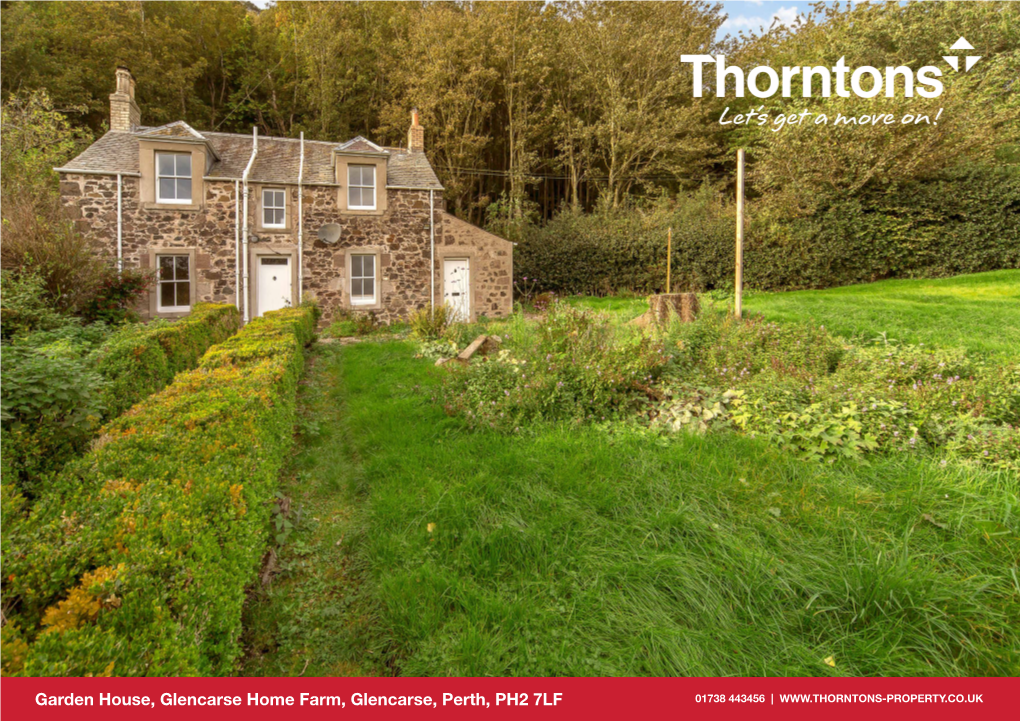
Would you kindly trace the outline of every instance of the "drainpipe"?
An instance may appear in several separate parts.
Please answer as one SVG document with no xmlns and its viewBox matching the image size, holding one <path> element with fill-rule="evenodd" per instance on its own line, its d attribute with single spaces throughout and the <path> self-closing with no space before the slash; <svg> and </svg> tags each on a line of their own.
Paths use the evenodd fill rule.
<svg viewBox="0 0 1020 721">
<path fill-rule="evenodd" d="M 123 269 L 122 218 L 122 174 L 118 173 L 117 176 L 117 264 L 118 274 L 121 274 Z"/>
<path fill-rule="evenodd" d="M 298 181 L 298 257 L 297 261 L 298 281 L 299 290 L 298 295 L 298 303 L 301 304 L 303 297 L 303 184 L 304 146 L 304 136 L 303 131 L 300 134 L 300 155 Z"/>
<path fill-rule="evenodd" d="M 241 271 L 240 267 L 241 261 L 240 221 L 241 217 L 240 181 L 235 179 L 235 306 L 241 311 Z"/>
<path fill-rule="evenodd" d="M 435 298 L 435 237 L 433 199 L 434 191 L 430 188 L 429 195 L 430 221 L 429 225 L 430 229 L 430 269 L 431 273 L 430 280 L 430 318 L 434 318 L 435 306 L 434 302 Z"/>
<path fill-rule="evenodd" d="M 250 173 L 258 152 L 258 134 L 257 125 L 253 129 L 253 147 L 252 154 L 242 176 L 243 192 L 243 231 L 242 235 L 243 241 L 243 283 L 244 305 L 243 320 L 246 325 L 250 321 L 250 315 L 249 273 L 248 242 L 248 231 L 249 215 L 248 210 L 249 192 L 248 181 Z"/>
</svg>

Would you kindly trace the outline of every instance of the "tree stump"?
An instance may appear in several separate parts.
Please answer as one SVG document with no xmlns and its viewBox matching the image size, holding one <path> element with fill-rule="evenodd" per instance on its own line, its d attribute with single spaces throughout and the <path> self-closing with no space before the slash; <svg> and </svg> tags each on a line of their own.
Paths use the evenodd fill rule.
<svg viewBox="0 0 1020 721">
<path fill-rule="evenodd" d="M 659 324 L 664 324 L 669 322 L 671 315 L 675 315 L 683 322 L 692 322 L 696 319 L 700 309 L 696 293 L 655 294 L 648 298 L 650 310 L 630 323 L 644 327 L 652 323 Z"/>
</svg>

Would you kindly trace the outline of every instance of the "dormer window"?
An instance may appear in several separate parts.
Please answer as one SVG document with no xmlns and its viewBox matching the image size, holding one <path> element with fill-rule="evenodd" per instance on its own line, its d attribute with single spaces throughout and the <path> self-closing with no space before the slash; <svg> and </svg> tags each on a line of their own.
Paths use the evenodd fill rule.
<svg viewBox="0 0 1020 721">
<path fill-rule="evenodd" d="M 281 189 L 264 189 L 262 197 L 263 227 L 268 228 L 284 228 L 286 225 L 286 220 L 285 191 Z"/>
<path fill-rule="evenodd" d="M 192 203 L 192 176 L 191 153 L 156 152 L 156 197 L 158 203 L 188 204 Z"/>
<path fill-rule="evenodd" d="M 348 165 L 348 208 L 352 210 L 376 210 L 375 183 L 375 165 Z"/>
</svg>

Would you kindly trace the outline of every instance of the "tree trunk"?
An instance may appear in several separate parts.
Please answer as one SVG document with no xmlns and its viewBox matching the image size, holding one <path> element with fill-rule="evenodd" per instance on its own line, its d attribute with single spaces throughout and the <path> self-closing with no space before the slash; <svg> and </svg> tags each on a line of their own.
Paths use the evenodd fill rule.
<svg viewBox="0 0 1020 721">
<path fill-rule="evenodd" d="M 696 293 L 679 293 L 677 294 L 663 294 L 649 296 L 650 312 L 652 321 L 660 324 L 668 322 L 671 314 L 675 314 L 683 322 L 692 322 L 697 318 L 700 308 Z"/>
</svg>

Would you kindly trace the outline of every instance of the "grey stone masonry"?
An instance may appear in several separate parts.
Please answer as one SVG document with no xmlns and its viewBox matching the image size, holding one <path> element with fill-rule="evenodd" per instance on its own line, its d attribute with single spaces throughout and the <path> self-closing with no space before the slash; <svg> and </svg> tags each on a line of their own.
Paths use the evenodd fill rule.
<svg viewBox="0 0 1020 721">
<path fill-rule="evenodd" d="M 430 266 L 429 190 L 387 189 L 386 209 L 380 214 L 354 214 L 340 211 L 339 188 L 327 185 L 306 185 L 301 200 L 303 221 L 302 286 L 299 293 L 294 283 L 293 302 L 315 297 L 324 311 L 322 323 L 327 324 L 340 312 L 372 312 L 381 323 L 399 320 L 427 305 L 432 277 Z M 155 269 L 155 256 L 162 251 L 188 253 L 193 259 L 193 302 L 236 302 L 237 293 L 237 265 L 236 220 L 241 206 L 232 180 L 204 179 L 202 200 L 195 209 L 158 208 L 140 201 L 141 178 L 127 175 L 122 178 L 122 253 L 125 268 Z M 442 261 L 444 257 L 468 257 L 471 264 L 472 315 L 502 316 L 510 313 L 512 302 L 512 244 L 446 213 L 441 192 L 434 192 L 435 271 L 436 303 L 442 303 Z M 250 183 L 248 229 L 253 242 L 249 244 L 249 309 L 251 318 L 258 314 L 254 275 L 258 253 L 285 254 L 297 265 L 298 235 L 298 186 Z M 65 211 L 83 234 L 95 241 L 100 252 L 113 259 L 117 253 L 117 180 L 115 176 L 62 172 L 60 190 Z M 361 252 L 375 254 L 378 259 L 378 302 L 368 307 L 351 305 L 348 254 Z M 287 222 L 283 229 L 262 228 L 259 199 L 263 187 L 283 188 L 286 194 Z M 317 238 L 317 230 L 330 222 L 341 225 L 339 242 L 331 245 Z M 145 318 L 157 317 L 154 288 L 150 299 L 138 309 Z"/>
</svg>

